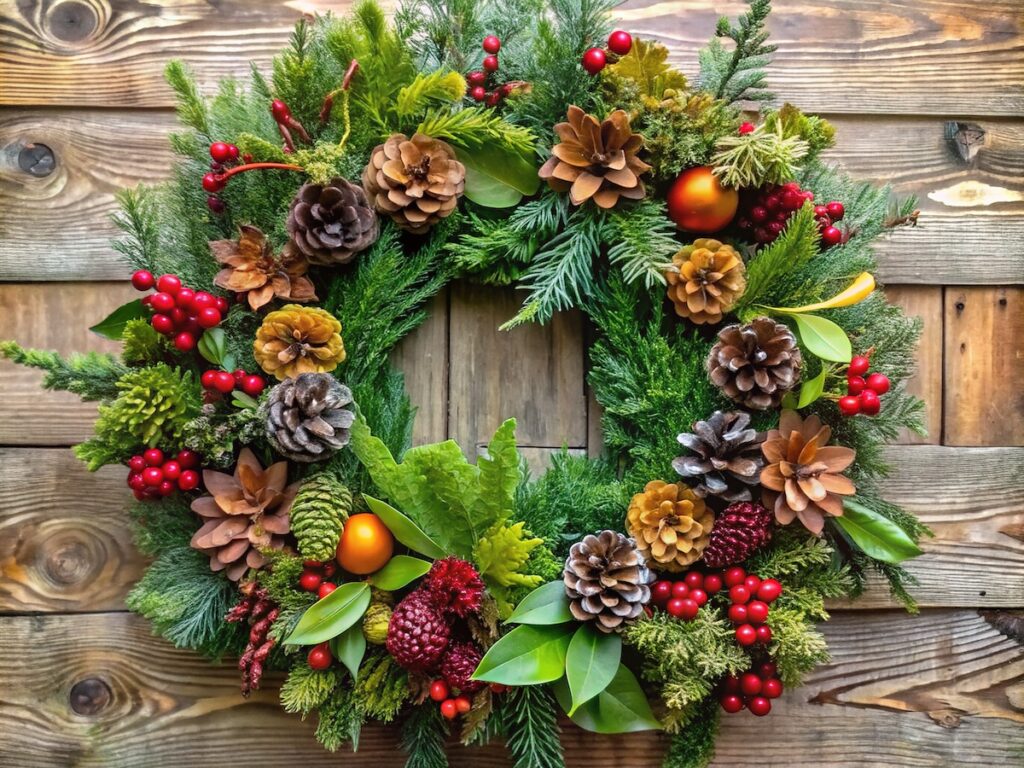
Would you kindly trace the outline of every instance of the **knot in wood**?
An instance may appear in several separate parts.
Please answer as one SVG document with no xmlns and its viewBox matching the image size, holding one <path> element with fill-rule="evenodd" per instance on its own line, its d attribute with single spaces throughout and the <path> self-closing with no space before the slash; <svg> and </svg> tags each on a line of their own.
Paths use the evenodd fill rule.
<svg viewBox="0 0 1024 768">
<path fill-rule="evenodd" d="M 113 693 L 110 687 L 104 680 L 94 677 L 90 677 L 77 682 L 72 686 L 69 696 L 69 703 L 72 711 L 79 715 L 86 716 L 96 716 L 111 705 L 113 698 Z"/>
<path fill-rule="evenodd" d="M 79 0 L 70 0 L 66 2 L 60 2 L 52 6 L 46 15 L 44 23 L 47 35 L 57 41 L 64 43 L 79 43 L 91 37 L 97 30 L 99 23 L 99 18 L 95 8 L 90 3 Z"/>
<path fill-rule="evenodd" d="M 63 538 L 57 541 L 52 540 L 44 547 L 42 566 L 43 572 L 52 583 L 66 585 L 79 584 L 89 579 L 94 571 L 94 555 L 87 543 L 77 539 Z"/>
<path fill-rule="evenodd" d="M 56 166 L 56 158 L 51 148 L 45 144 L 37 143 L 31 143 L 24 146 L 18 154 L 18 165 L 21 170 L 35 177 L 45 177 L 54 171 Z"/>
</svg>

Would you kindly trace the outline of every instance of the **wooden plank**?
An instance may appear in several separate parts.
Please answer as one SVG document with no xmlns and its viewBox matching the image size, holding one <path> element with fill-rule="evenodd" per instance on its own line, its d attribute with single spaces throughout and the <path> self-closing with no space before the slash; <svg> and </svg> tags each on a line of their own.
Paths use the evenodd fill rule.
<svg viewBox="0 0 1024 768">
<path fill-rule="evenodd" d="M 429 316 L 424 323 L 399 343 L 392 355 L 392 363 L 406 375 L 406 389 L 417 412 L 413 433 L 413 445 L 443 441 L 447 438 L 448 366 L 448 289 L 432 298 L 428 308 Z"/>
<path fill-rule="evenodd" d="M 358 753 L 327 754 L 312 739 L 312 724 L 284 713 L 276 704 L 276 677 L 268 676 L 264 689 L 245 701 L 238 693 L 237 673 L 231 664 L 212 666 L 152 636 L 142 618 L 123 613 L 70 616 L 0 618 L 0 637 L 6 652 L 0 659 L 0 677 L 6 684 L 0 707 L 7 736 L 0 742 L 0 764 L 31 768 L 152 768 L 186 768 L 230 762 L 260 768 L 300 764 L 308 766 L 402 766 L 404 758 L 395 748 L 396 730 L 376 726 L 364 728 Z M 992 624 L 1013 622 L 1013 615 L 984 618 L 972 611 L 935 611 L 917 618 L 894 612 L 838 615 L 824 627 L 835 660 L 812 673 L 804 687 L 790 691 L 777 701 L 769 724 L 745 714 L 724 718 L 715 767 L 750 767 L 755 743 L 758 764 L 852 766 L 1014 765 L 1024 744 L 1022 697 L 1024 693 L 1024 650 Z M 654 734 L 599 738 L 566 724 L 562 735 L 569 768 L 659 764 L 664 741 Z M 482 749 L 450 749 L 453 765 L 492 768 L 509 765 L 501 746 Z"/>
<path fill-rule="evenodd" d="M 822 112 L 951 115 L 1024 115 L 1024 27 L 1020 25 L 1018 0 L 952 4 L 937 0 L 791 0 L 776 3 L 768 23 L 772 41 L 779 47 L 768 70 L 770 88 L 782 98 L 808 109 Z M 658 38 L 671 48 L 673 61 L 691 75 L 698 73 L 697 53 L 712 35 L 717 17 L 723 13 L 735 18 L 746 6 L 738 0 L 709 3 L 704 0 L 631 0 L 616 10 L 621 24 L 635 35 Z"/>
<path fill-rule="evenodd" d="M 137 296 L 128 283 L 66 283 L 12 284 L 0 284 L 0 316 L 5 320 L 1 336 L 16 340 L 24 346 L 56 350 L 62 353 L 95 351 L 118 352 L 121 345 L 89 332 L 88 327 L 99 321 L 116 307 Z M 43 373 L 0 359 L 0 389 L 4 394 L 3 406 L 0 410 L 0 445 L 68 445 L 90 437 L 96 413 L 95 404 L 81 402 L 76 395 L 63 392 L 47 392 L 39 389 Z"/>
<path fill-rule="evenodd" d="M 924 324 L 921 338 L 916 351 L 917 372 L 908 382 L 908 390 L 925 401 L 925 422 L 928 432 L 927 436 L 920 436 L 904 429 L 898 442 L 906 444 L 941 444 L 943 383 L 942 372 L 943 332 L 943 291 L 942 287 L 922 286 L 886 286 L 885 291 L 889 301 L 903 308 L 906 315 L 921 318 Z"/>
<path fill-rule="evenodd" d="M 1024 373 L 1024 288 L 949 287 L 945 292 L 945 366 L 944 443 L 951 445 L 1024 445 L 1024 391 L 1021 387 Z"/>
<path fill-rule="evenodd" d="M 487 442 L 505 418 L 517 418 L 517 442 L 534 447 L 586 447 L 586 402 L 583 381 L 582 319 L 578 312 L 560 313 L 546 326 L 526 325 L 507 332 L 499 330 L 499 325 L 514 316 L 521 305 L 523 293 L 459 281 L 452 287 L 450 317 L 449 436 L 457 440 L 468 454 L 479 444 Z"/>
</svg>

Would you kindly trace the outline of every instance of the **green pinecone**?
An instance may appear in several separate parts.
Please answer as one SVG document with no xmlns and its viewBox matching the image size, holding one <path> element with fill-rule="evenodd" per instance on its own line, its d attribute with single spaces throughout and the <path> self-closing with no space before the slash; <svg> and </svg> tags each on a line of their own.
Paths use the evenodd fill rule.
<svg viewBox="0 0 1024 768">
<path fill-rule="evenodd" d="M 291 510 L 291 529 L 297 539 L 300 553 L 304 558 L 323 562 L 334 558 L 342 531 L 351 509 L 352 499 L 351 492 L 331 474 L 319 473 L 306 480 L 299 489 Z"/>
</svg>

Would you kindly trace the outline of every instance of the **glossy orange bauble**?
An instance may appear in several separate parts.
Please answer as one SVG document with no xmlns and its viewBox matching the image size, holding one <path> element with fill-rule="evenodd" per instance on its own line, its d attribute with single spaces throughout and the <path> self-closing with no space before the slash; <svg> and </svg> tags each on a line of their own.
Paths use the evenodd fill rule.
<svg viewBox="0 0 1024 768">
<path fill-rule="evenodd" d="M 738 192 L 732 188 L 723 187 L 713 173 L 711 168 L 706 166 L 688 169 L 679 176 L 670 189 L 667 197 L 668 215 L 680 229 L 700 233 L 711 233 L 722 229 L 732 221 L 736 214 L 739 201 Z"/>
<path fill-rule="evenodd" d="M 338 548 L 336 558 L 339 565 L 352 574 L 363 575 L 373 573 L 381 568 L 391 559 L 394 548 L 394 539 L 390 531 L 376 515 L 368 513 L 360 513 L 352 516 L 346 521 Z"/>
</svg>

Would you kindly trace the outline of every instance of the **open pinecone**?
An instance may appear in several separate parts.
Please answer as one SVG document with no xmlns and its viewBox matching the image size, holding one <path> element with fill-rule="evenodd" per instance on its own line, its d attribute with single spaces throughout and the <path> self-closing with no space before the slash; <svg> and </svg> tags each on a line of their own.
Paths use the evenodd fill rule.
<svg viewBox="0 0 1024 768">
<path fill-rule="evenodd" d="M 729 311 L 746 288 L 745 266 L 741 257 L 731 246 L 709 238 L 701 238 L 677 252 L 673 258 L 674 269 L 668 270 L 665 275 L 668 283 L 668 296 L 673 303 L 677 314 L 696 324 L 715 323 L 722 321 L 723 313 Z"/>
<path fill-rule="evenodd" d="M 258 310 L 275 298 L 299 303 L 317 300 L 313 284 L 307 275 L 308 263 L 306 257 L 294 248 L 286 246 L 281 255 L 275 255 L 266 235 L 255 226 L 241 225 L 239 239 L 211 241 L 209 245 L 214 258 L 223 267 L 214 278 L 214 283 L 218 286 L 245 296 L 251 309 Z"/>
<path fill-rule="evenodd" d="M 267 403 L 267 437 L 276 450 L 293 461 L 307 463 L 323 460 L 349 443 L 349 430 L 355 419 L 355 413 L 345 407 L 353 403 L 352 392 L 328 373 L 304 373 L 295 378 L 284 380 L 271 390 Z"/>
<path fill-rule="evenodd" d="M 312 264 L 325 266 L 350 262 L 358 252 L 364 250 L 375 242 L 379 233 L 378 218 L 368 203 L 363 189 L 341 177 L 335 177 L 326 184 L 307 183 L 300 188 L 291 204 L 286 225 L 292 244 Z"/>
<path fill-rule="evenodd" d="M 758 484 L 760 472 L 765 464 L 759 446 L 764 437 L 749 427 L 750 414 L 740 411 L 726 412 L 716 411 L 705 421 L 697 421 L 693 426 L 694 433 L 683 433 L 678 436 L 678 442 L 691 451 L 693 455 L 677 457 L 673 462 L 673 467 L 684 478 L 696 478 L 697 482 L 692 488 L 695 494 L 702 498 L 717 497 L 728 503 L 752 500 L 751 487 Z"/>
<path fill-rule="evenodd" d="M 340 322 L 328 312 L 320 308 L 289 304 L 267 315 L 257 332 L 254 344 L 254 357 L 264 371 L 275 376 L 279 381 L 308 372 L 330 372 L 347 357 L 342 340 Z"/>
<path fill-rule="evenodd" d="M 633 200 L 643 199 L 647 193 L 640 176 L 651 170 L 651 166 L 639 159 L 638 154 L 643 145 L 643 136 L 632 132 L 627 113 L 617 109 L 602 122 L 575 105 L 568 107 L 567 122 L 555 124 L 555 131 L 561 142 L 552 147 L 552 155 L 539 170 L 539 176 L 558 192 L 569 191 L 570 201 L 577 206 L 592 198 L 600 208 L 613 209 L 621 197 Z"/>
<path fill-rule="evenodd" d="M 607 530 L 597 535 L 588 535 L 571 547 L 564 568 L 563 577 L 572 615 L 580 622 L 593 621 L 597 629 L 606 633 L 614 632 L 640 615 L 644 606 L 650 599 L 650 584 L 652 576 L 634 542 L 618 532 Z"/>
<path fill-rule="evenodd" d="M 416 234 L 426 233 L 433 225 L 453 212 L 464 189 L 465 181 L 465 167 L 456 158 L 454 150 L 445 142 L 418 133 L 410 139 L 403 134 L 394 134 L 374 149 L 363 174 L 363 185 L 373 205 L 381 214 L 388 215 L 400 227 Z"/>
<path fill-rule="evenodd" d="M 723 328 L 718 335 L 719 341 L 712 347 L 707 364 L 710 380 L 732 399 L 749 408 L 762 410 L 778 407 L 784 394 L 793 388 L 799 380 L 802 358 L 796 339 L 787 326 L 767 317 L 760 317 L 745 325 L 734 324 Z"/>
<path fill-rule="evenodd" d="M 626 523 L 629 532 L 636 540 L 638 549 L 651 567 L 670 572 L 681 572 L 698 559 L 707 545 L 715 517 L 703 500 L 682 483 L 671 484 L 656 480 L 648 483 L 642 492 L 635 495 L 629 505 Z"/>
</svg>

